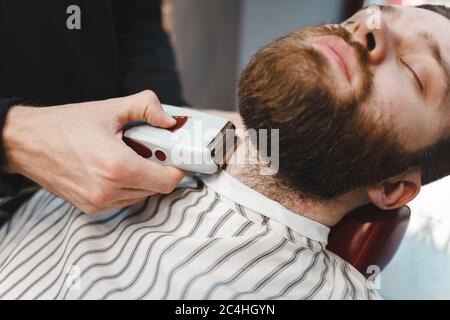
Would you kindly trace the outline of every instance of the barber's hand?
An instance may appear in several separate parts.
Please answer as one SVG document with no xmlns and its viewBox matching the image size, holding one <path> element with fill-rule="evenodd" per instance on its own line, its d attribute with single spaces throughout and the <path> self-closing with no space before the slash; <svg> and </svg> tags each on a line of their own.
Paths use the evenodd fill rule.
<svg viewBox="0 0 450 320">
<path fill-rule="evenodd" d="M 185 174 L 178 169 L 162 166 L 145 159 L 138 155 L 122 141 L 122 128 L 132 120 L 145 120 L 153 125 L 168 128 L 172 127 L 177 122 L 162 111 L 160 103 L 153 92 L 147 91 L 132 96 L 102 101 L 53 107 L 37 108 L 18 106 L 12 108 L 8 113 L 3 133 L 7 164 L 6 170 L 11 173 L 19 173 L 31 179 L 49 191 L 65 199 L 84 212 L 90 214 L 110 209 L 132 205 L 156 193 L 171 193 Z"/>
</svg>

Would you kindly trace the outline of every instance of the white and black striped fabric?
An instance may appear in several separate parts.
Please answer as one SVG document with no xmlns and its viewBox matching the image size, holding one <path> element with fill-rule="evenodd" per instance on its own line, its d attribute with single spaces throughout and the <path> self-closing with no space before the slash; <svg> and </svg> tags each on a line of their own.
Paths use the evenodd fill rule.
<svg viewBox="0 0 450 320">
<path fill-rule="evenodd" d="M 326 228 L 280 208 L 277 204 L 239 183 L 225 173 L 204 179 L 199 188 L 181 188 L 169 195 L 153 197 L 133 207 L 120 209 L 94 216 L 87 216 L 71 205 L 44 190 L 38 191 L 0 230 L 0 299 L 374 299 L 379 297 L 365 278 L 351 266 L 325 249 L 327 233 Z M 238 200 L 229 198 L 234 194 Z M 257 209 L 263 204 L 264 210 Z"/>
</svg>

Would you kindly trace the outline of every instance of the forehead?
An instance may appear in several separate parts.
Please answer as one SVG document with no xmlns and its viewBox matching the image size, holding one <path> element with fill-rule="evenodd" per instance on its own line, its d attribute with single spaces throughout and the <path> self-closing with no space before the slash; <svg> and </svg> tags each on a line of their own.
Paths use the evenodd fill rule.
<svg viewBox="0 0 450 320">
<path fill-rule="evenodd" d="M 394 10 L 398 10 L 397 20 L 409 24 L 411 29 L 420 29 L 417 31 L 423 31 L 431 33 L 439 42 L 450 43 L 448 39 L 448 32 L 450 29 L 450 20 L 442 15 L 425 9 L 413 7 L 401 6 L 396 6 Z M 394 18 L 395 20 L 395 13 Z"/>
<path fill-rule="evenodd" d="M 450 20 L 442 15 L 429 10 L 410 6 L 401 6 L 395 5 L 386 7 L 382 10 L 375 10 L 377 7 L 369 7 L 360 11 L 366 14 L 368 19 L 375 21 L 379 19 L 384 22 L 383 25 L 388 28 L 399 37 L 403 37 L 416 35 L 420 33 L 427 33 L 431 34 L 441 46 L 442 52 L 450 52 L 450 37 L 448 37 L 448 33 L 450 30 Z"/>
</svg>

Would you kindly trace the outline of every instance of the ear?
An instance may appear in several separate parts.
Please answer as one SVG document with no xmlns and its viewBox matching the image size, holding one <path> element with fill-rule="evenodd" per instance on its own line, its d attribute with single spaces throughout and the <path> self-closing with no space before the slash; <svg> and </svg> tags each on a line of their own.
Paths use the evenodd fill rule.
<svg viewBox="0 0 450 320">
<path fill-rule="evenodd" d="M 373 204 L 374 204 L 381 209 L 386 210 L 393 210 L 402 207 L 411 201 L 417 196 L 421 189 L 421 174 L 420 169 L 416 171 L 407 173 L 390 179 L 377 185 L 368 187 L 367 191 L 369 197 Z"/>
</svg>

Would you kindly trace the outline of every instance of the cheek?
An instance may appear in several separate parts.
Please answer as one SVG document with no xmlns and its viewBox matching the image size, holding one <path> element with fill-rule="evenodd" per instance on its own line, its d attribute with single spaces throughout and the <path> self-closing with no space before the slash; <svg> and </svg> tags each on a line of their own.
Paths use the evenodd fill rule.
<svg viewBox="0 0 450 320">
<path fill-rule="evenodd" d="M 412 109 L 415 107 L 411 105 L 413 95 L 409 83 L 405 82 L 407 79 L 395 67 L 387 65 L 379 66 L 373 71 L 373 82 L 372 93 L 365 111 L 369 112 L 374 117 L 381 120 L 385 123 L 389 121 L 396 122 L 401 118 L 406 120 L 409 116 L 413 114 Z"/>
<path fill-rule="evenodd" d="M 434 142 L 436 134 L 433 127 L 433 116 L 431 111 L 425 107 L 422 101 L 418 96 L 407 75 L 393 67 L 383 66 L 374 71 L 372 94 L 363 106 L 363 111 L 372 119 L 374 119 L 383 124 L 398 137 L 400 142 L 408 149 L 415 149 L 426 146 Z"/>
</svg>

